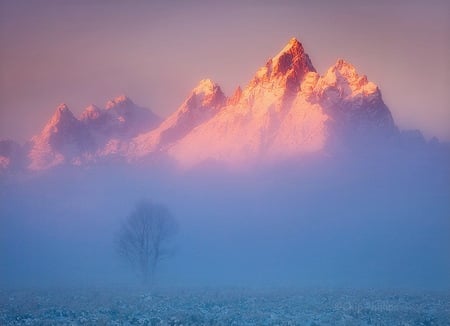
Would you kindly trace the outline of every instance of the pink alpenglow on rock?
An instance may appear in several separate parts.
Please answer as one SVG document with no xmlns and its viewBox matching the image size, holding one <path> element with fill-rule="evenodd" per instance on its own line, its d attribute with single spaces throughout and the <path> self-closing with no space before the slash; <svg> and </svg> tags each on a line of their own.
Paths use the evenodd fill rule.
<svg viewBox="0 0 450 326">
<path fill-rule="evenodd" d="M 127 96 L 121 95 L 107 102 L 105 110 L 91 104 L 82 113 L 78 121 L 65 104 L 60 105 L 41 133 L 33 138 L 31 149 L 28 154 L 30 170 L 40 170 L 63 164 L 83 165 L 112 159 L 133 162 L 150 158 L 157 160 L 161 157 L 168 158 L 183 168 L 190 168 L 211 160 L 233 167 L 245 166 L 255 163 L 269 163 L 313 153 L 328 153 L 337 145 L 344 148 L 367 139 L 397 135 L 398 131 L 389 109 L 384 104 L 379 88 L 364 75 L 360 75 L 350 63 L 340 59 L 322 75 L 317 72 L 302 45 L 297 39 L 292 38 L 282 50 L 256 71 L 254 76 L 244 88 L 237 87 L 233 95 L 227 98 L 218 84 L 209 79 L 202 79 L 176 111 L 163 120 L 148 110 L 138 106 Z M 6 155 L 1 165 L 10 166 Z"/>
</svg>

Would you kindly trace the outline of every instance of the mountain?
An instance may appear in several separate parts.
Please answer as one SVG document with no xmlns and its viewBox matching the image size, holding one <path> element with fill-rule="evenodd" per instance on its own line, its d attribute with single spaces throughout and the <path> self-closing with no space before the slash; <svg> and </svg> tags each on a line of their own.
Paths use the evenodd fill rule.
<svg viewBox="0 0 450 326">
<path fill-rule="evenodd" d="M 129 138 L 155 127 L 160 123 L 161 119 L 149 110 L 138 106 L 130 99 L 126 95 L 121 95 L 111 100 L 106 103 L 106 108 L 103 110 L 94 105 L 88 106 L 81 115 L 80 121 L 88 127 L 91 131 L 97 135 L 108 139 L 116 137 L 125 138 Z"/>
<path fill-rule="evenodd" d="M 244 88 L 238 87 L 230 97 L 225 96 L 219 85 L 209 79 L 202 79 L 178 109 L 163 121 L 149 110 L 138 106 L 130 99 L 123 95 L 108 101 L 104 109 L 91 105 L 86 108 L 78 120 L 65 104 L 61 104 L 40 134 L 32 138 L 30 148 L 27 152 L 29 163 L 28 168 L 32 170 L 45 170 L 61 164 L 81 165 L 114 160 L 133 162 L 148 159 L 168 158 L 184 168 L 189 168 L 208 161 L 215 161 L 233 166 L 258 162 L 273 162 L 312 153 L 331 155 L 336 152 L 357 147 L 368 148 L 377 142 L 382 143 L 404 139 L 396 143 L 408 142 L 412 139 L 423 139 L 422 135 L 407 138 L 408 133 L 399 132 L 389 109 L 384 103 L 379 88 L 364 75 L 359 74 L 352 64 L 340 58 L 322 76 L 317 72 L 310 58 L 299 41 L 293 37 L 280 52 L 266 62 Z M 1 166 L 10 166 L 14 160 L 10 150 L 4 150 L 0 152 Z"/>
<path fill-rule="evenodd" d="M 375 131 L 379 134 L 392 134 L 397 131 L 389 110 L 383 102 L 377 86 L 358 74 L 352 65 L 341 59 L 322 76 L 317 73 L 312 64 L 301 43 L 294 38 L 275 56 L 259 69 L 244 90 L 239 92 L 211 119 L 200 126 L 169 148 L 169 152 L 182 166 L 189 167 L 208 160 L 222 161 L 232 165 L 255 161 L 280 160 L 297 155 L 322 151 L 336 143 L 347 143 L 357 135 L 359 138 L 367 136 Z"/>
<path fill-rule="evenodd" d="M 32 147 L 29 156 L 30 163 L 29 168 L 32 170 L 38 170 L 47 169 L 65 163 L 76 163 L 72 160 L 83 153 L 93 149 L 93 141 L 87 129 L 73 114 L 69 109 L 66 104 L 60 104 L 52 117 L 39 135 L 33 137 L 31 141 Z"/>
<path fill-rule="evenodd" d="M 30 163 L 29 170 L 43 170 L 64 164 L 79 165 L 97 161 L 102 155 L 114 153 L 112 144 L 116 144 L 118 140 L 123 141 L 130 139 L 145 130 L 153 128 L 160 122 L 160 118 L 150 111 L 135 105 L 127 96 L 119 96 L 107 103 L 105 109 L 101 109 L 94 105 L 88 106 L 82 113 L 80 119 L 77 119 L 65 104 L 60 104 L 53 115 L 39 135 L 34 136 L 31 141 L 31 149 L 28 155 Z"/>
<path fill-rule="evenodd" d="M 316 100 L 322 106 L 329 117 L 335 136 L 347 142 L 353 139 L 358 139 L 366 137 L 385 135 L 392 135 L 398 132 L 389 109 L 384 103 L 379 88 L 373 83 L 369 81 L 365 75 L 360 76 L 352 65 L 340 58 L 322 77 L 317 76 L 313 76 L 312 80 L 317 82 L 312 88 L 312 92 L 306 91 L 306 96 L 312 101 Z"/>
<path fill-rule="evenodd" d="M 189 96 L 177 110 L 171 115 L 157 128 L 147 133 L 141 135 L 132 140 L 129 150 L 127 154 L 133 158 L 137 158 L 159 151 L 164 151 L 168 145 L 178 141 L 184 137 L 196 127 L 210 119 L 222 108 L 226 101 L 226 98 L 219 86 L 209 79 L 205 79 L 200 81 Z"/>
</svg>

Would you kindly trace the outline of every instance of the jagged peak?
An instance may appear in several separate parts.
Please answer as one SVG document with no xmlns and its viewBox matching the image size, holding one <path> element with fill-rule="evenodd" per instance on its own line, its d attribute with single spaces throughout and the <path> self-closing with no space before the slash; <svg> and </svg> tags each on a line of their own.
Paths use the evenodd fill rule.
<svg viewBox="0 0 450 326">
<path fill-rule="evenodd" d="M 225 96 L 221 89 L 219 85 L 210 79 L 202 79 L 193 90 L 193 95 L 201 96 L 206 98 L 213 97 L 217 97 L 224 98 Z"/>
<path fill-rule="evenodd" d="M 225 102 L 226 98 L 219 85 L 210 79 L 202 79 L 193 90 L 190 97 L 186 101 L 187 106 L 192 108 L 199 106 L 217 108 L 222 106 Z"/>
<path fill-rule="evenodd" d="M 82 121 L 87 120 L 97 119 L 101 114 L 101 109 L 97 106 L 93 104 L 91 104 L 85 108 L 80 117 L 80 118 Z"/>
<path fill-rule="evenodd" d="M 331 68 L 333 72 L 335 71 L 339 71 L 341 74 L 346 75 L 357 75 L 357 71 L 353 64 L 341 58 L 339 58 L 336 62 Z"/>
<path fill-rule="evenodd" d="M 369 81 L 366 75 L 359 75 L 354 65 L 344 59 L 340 58 L 336 62 L 332 69 L 339 72 L 342 76 L 346 78 L 349 83 L 353 83 L 355 87 L 365 87 L 365 91 L 371 93 L 369 92 L 374 92 L 379 89 L 374 83 Z"/>
<path fill-rule="evenodd" d="M 305 52 L 301 43 L 294 37 L 285 46 L 277 55 L 270 59 L 268 61 L 265 66 L 261 67 L 256 73 L 249 85 L 252 88 L 262 82 L 267 82 L 272 83 L 273 81 L 280 86 L 293 93 L 297 92 L 304 76 L 309 72 L 316 72 L 316 71 L 309 57 Z"/>
<path fill-rule="evenodd" d="M 321 77 L 322 84 L 335 87 L 342 89 L 350 88 L 345 92 L 347 96 L 350 94 L 354 95 L 358 93 L 361 93 L 365 95 L 374 94 L 378 94 L 379 92 L 377 85 L 369 81 L 366 75 L 359 75 L 354 65 L 347 61 L 339 57 L 334 65 L 329 68 L 323 77 Z"/>
<path fill-rule="evenodd" d="M 65 123 L 69 122 L 70 123 L 78 121 L 65 103 L 60 103 L 56 108 L 55 112 L 49 121 L 47 125 L 48 128 L 50 128 L 57 125 L 61 123 Z"/>
<path fill-rule="evenodd" d="M 118 106 L 123 106 L 132 105 L 134 104 L 131 99 L 127 96 L 123 94 L 118 96 L 113 99 L 108 101 L 106 105 L 106 109 L 108 110 Z"/>
<path fill-rule="evenodd" d="M 242 95 L 242 90 L 240 86 L 238 86 L 231 97 L 228 99 L 227 104 L 230 105 L 234 105 L 238 103 Z"/>
<path fill-rule="evenodd" d="M 370 83 L 368 80 L 366 75 L 359 75 L 354 65 L 347 61 L 341 58 L 339 58 L 333 66 L 332 66 L 327 73 L 337 74 L 335 73 L 337 72 L 347 80 L 348 82 L 357 84 L 357 86 L 362 86 L 367 84 Z"/>
<path fill-rule="evenodd" d="M 84 111 L 100 111 L 100 108 L 94 104 L 91 104 L 87 106 Z"/>
<path fill-rule="evenodd" d="M 68 108 L 67 104 L 63 103 L 61 103 L 57 106 L 55 114 L 56 113 L 64 113 L 69 111 L 70 112 L 69 108 Z"/>
<path fill-rule="evenodd" d="M 302 44 L 293 36 L 286 45 L 276 56 L 272 58 L 272 64 L 274 67 L 275 72 L 285 73 L 291 69 L 293 69 L 297 72 L 304 73 L 310 71 L 316 71 L 312 64 L 308 56 L 305 52 Z"/>
<path fill-rule="evenodd" d="M 59 121 L 62 119 L 67 118 L 75 118 L 73 114 L 65 103 L 62 103 L 58 105 L 53 116 L 51 120 L 52 122 Z"/>
<path fill-rule="evenodd" d="M 279 53 L 275 56 L 274 56 L 272 60 L 276 61 L 278 59 L 283 55 L 286 53 L 289 53 L 301 55 L 304 51 L 303 45 L 294 37 L 289 40 L 289 41 Z"/>
<path fill-rule="evenodd" d="M 203 94 L 207 95 L 213 93 L 218 89 L 220 89 L 220 86 L 210 79 L 208 78 L 204 79 L 202 79 L 193 90 L 193 93 L 198 94 Z"/>
<path fill-rule="evenodd" d="M 297 39 L 296 37 L 292 37 L 289 41 L 288 44 L 300 44 L 300 43 Z"/>
</svg>

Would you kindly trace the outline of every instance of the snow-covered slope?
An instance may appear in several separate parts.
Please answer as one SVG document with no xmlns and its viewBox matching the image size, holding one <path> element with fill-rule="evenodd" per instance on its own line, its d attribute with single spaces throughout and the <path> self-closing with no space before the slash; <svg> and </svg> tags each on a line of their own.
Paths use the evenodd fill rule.
<svg viewBox="0 0 450 326">
<path fill-rule="evenodd" d="M 209 119 L 215 115 L 225 103 L 226 98 L 219 86 L 209 79 L 204 79 L 195 87 L 190 95 L 176 111 L 171 115 L 157 128 L 149 132 L 143 134 L 133 139 L 128 150 L 127 155 L 130 159 L 134 159 L 156 152 L 165 150 L 167 146 L 179 140 L 185 136 L 196 127 Z"/>
</svg>

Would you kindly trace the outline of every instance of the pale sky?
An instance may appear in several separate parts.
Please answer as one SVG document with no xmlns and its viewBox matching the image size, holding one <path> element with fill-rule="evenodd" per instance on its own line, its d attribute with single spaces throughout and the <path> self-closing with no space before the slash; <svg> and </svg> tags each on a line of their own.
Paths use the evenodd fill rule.
<svg viewBox="0 0 450 326">
<path fill-rule="evenodd" d="M 440 0 L 424 1 L 251 1 L 153 1 L 133 0 L 129 1 L 107 0 L 0 0 L 0 138 L 10 138 L 23 142 L 40 131 L 59 103 L 66 102 L 73 113 L 78 114 L 91 103 L 104 107 L 106 100 L 125 93 L 136 103 L 152 110 L 163 117 L 175 111 L 201 79 L 210 78 L 220 84 L 228 96 L 237 85 L 245 86 L 259 67 L 280 50 L 291 37 L 298 37 L 317 70 L 321 74 L 339 58 L 344 58 L 379 86 L 398 126 L 403 129 L 421 129 L 427 137 L 435 136 L 450 141 L 450 4 Z"/>
</svg>

